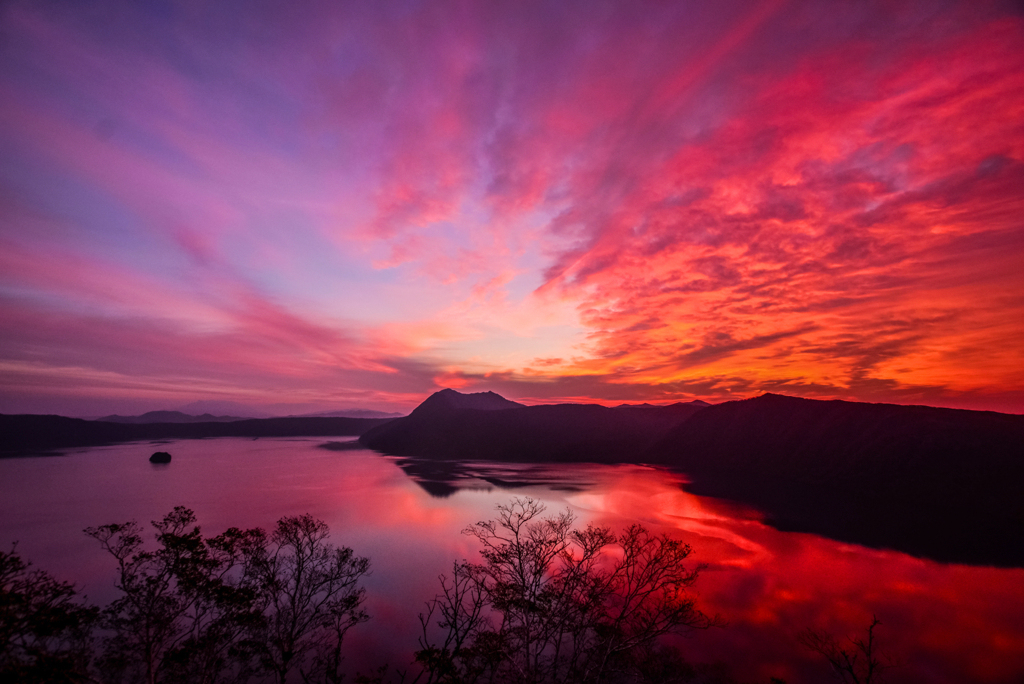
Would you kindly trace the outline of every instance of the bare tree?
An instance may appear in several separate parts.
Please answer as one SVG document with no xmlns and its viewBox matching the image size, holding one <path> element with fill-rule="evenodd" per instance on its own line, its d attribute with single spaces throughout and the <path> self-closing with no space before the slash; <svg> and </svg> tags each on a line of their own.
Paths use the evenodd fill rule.
<svg viewBox="0 0 1024 684">
<path fill-rule="evenodd" d="M 575 529 L 571 511 L 543 518 L 544 505 L 526 497 L 498 507 L 498 518 L 470 526 L 465 532 L 479 539 L 483 564 L 456 564 L 452 579 L 442 577 L 442 591 L 428 606 L 418 659 L 428 682 L 470 681 L 565 682 L 601 682 L 631 667 L 635 657 L 667 633 L 709 627 L 715 622 L 699 611 L 686 591 L 696 581 L 700 567 L 688 569 L 684 563 L 692 551 L 689 546 L 663 535 L 653 535 L 637 524 L 617 536 L 604 528 Z M 442 636 L 436 644 L 431 637 L 434 615 Z"/>
<path fill-rule="evenodd" d="M 315 679 L 331 682 L 341 681 L 341 647 L 345 635 L 350 628 L 369 619 L 362 607 L 366 592 L 357 584 L 369 571 L 369 559 L 355 556 L 351 548 L 334 546 L 328 542 L 329 528 L 324 522 L 307 515 L 280 518 L 271 537 L 271 544 L 267 554 L 253 565 L 253 572 L 265 621 L 256 637 L 256 641 L 263 644 L 262 657 L 264 666 L 274 673 L 279 684 L 285 684 L 291 672 L 297 670 L 305 682 Z"/>
<path fill-rule="evenodd" d="M 424 669 L 431 681 L 452 682 L 459 680 L 463 668 L 479 676 L 481 668 L 475 657 L 476 653 L 471 641 L 488 625 L 484 616 L 487 599 L 480 585 L 476 582 L 472 568 L 466 563 L 455 562 L 453 567 L 451 579 L 440 574 L 441 594 L 427 604 L 427 613 L 419 616 L 423 634 L 419 639 L 420 649 L 415 656 L 416 660 Z M 441 642 L 437 644 L 431 643 L 430 634 L 434 621 L 444 630 Z"/>
<path fill-rule="evenodd" d="M 879 682 L 883 673 L 895 666 L 891 659 L 878 651 L 875 635 L 875 628 L 882 622 L 874 615 L 872 621 L 867 630 L 866 639 L 848 637 L 849 646 L 842 646 L 834 636 L 822 630 L 806 629 L 798 638 L 799 642 L 809 649 L 823 656 L 829 662 L 836 677 L 844 683 L 857 684 L 870 684 Z"/>
</svg>

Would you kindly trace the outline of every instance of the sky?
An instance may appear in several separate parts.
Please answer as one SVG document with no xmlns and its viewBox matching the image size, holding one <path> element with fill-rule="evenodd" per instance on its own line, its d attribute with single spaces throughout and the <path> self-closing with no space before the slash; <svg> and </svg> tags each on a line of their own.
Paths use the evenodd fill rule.
<svg viewBox="0 0 1024 684">
<path fill-rule="evenodd" d="M 92 416 L 173 408 L 197 401 L 233 402 L 283 413 L 346 408 L 409 410 L 435 390 L 492 391 L 526 403 L 724 401 L 773 392 L 807 397 L 1024 412 L 1024 5 L 1018 2 L 862 1 L 303 2 L 65 2 L 8 0 L 0 4 L 0 412 Z"/>
</svg>

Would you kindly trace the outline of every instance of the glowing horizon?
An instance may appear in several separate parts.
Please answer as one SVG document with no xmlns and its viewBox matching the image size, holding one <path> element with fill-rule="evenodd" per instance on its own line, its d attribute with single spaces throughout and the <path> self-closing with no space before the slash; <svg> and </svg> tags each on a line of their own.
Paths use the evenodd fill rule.
<svg viewBox="0 0 1024 684">
<path fill-rule="evenodd" d="M 491 390 L 523 403 L 721 401 L 769 393 L 1024 412 L 1024 13 L 1011 2 L 829 3 L 795 2 L 635 3 L 313 3 L 305 9 L 171 3 L 155 7 L 14 1 L 0 9 L 0 413 L 124 414 L 216 400 L 307 411 L 346 407 L 406 411 L 436 389 Z"/>
</svg>

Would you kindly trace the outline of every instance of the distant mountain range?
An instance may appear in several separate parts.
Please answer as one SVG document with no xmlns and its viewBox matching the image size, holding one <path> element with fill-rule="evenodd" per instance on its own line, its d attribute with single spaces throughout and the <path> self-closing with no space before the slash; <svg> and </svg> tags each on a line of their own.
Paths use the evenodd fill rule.
<svg viewBox="0 0 1024 684">
<path fill-rule="evenodd" d="M 300 412 L 295 405 L 279 404 L 260 408 L 256 408 L 237 402 L 225 400 L 200 400 L 172 409 L 176 412 L 192 416 L 207 415 L 231 417 L 236 416 L 247 419 L 281 417 L 340 417 L 363 418 L 387 418 L 403 416 L 403 413 L 391 413 L 358 408 L 338 409 L 314 412 Z"/>
<path fill-rule="evenodd" d="M 355 418 L 386 419 L 401 417 L 407 414 L 395 412 L 383 412 L 374 410 L 360 409 L 347 409 L 339 410 L 301 414 L 293 417 L 340 417 Z"/>
<path fill-rule="evenodd" d="M 111 415 L 95 419 L 96 421 L 132 424 L 163 423 L 194 423 L 233 422 L 253 419 L 249 417 L 220 415 L 216 416 L 206 413 L 199 415 L 192 415 L 177 411 L 152 411 L 136 416 Z M 328 417 L 363 418 L 374 419 L 402 417 L 403 413 L 387 413 L 378 411 L 361 409 L 349 409 L 303 414 L 292 416 L 284 416 L 293 418 Z"/>
<path fill-rule="evenodd" d="M 203 414 L 198 416 L 190 415 L 177 411 L 152 411 L 136 416 L 108 415 L 94 420 L 104 422 L 135 424 L 160 423 L 194 423 L 227 422 L 246 420 L 246 418 L 235 416 L 215 416 L 208 414 Z"/>
<path fill-rule="evenodd" d="M 249 418 L 265 418 L 274 417 L 275 413 L 266 410 L 254 408 L 243 403 L 227 400 L 200 400 L 174 408 L 175 411 L 190 415 L 199 415 L 204 414 L 238 416 Z"/>
<path fill-rule="evenodd" d="M 745 502 L 760 508 L 777 528 L 812 532 L 871 546 L 892 548 L 942 561 L 1024 566 L 1024 416 L 927 407 L 812 400 L 769 394 L 752 399 L 709 406 L 702 402 L 664 406 L 625 405 L 612 408 L 593 405 L 522 406 L 493 394 L 465 395 L 447 389 L 431 396 L 409 415 L 368 430 L 359 440 L 369 448 L 409 459 L 400 463 L 432 491 L 445 492 L 445 462 L 464 460 L 535 462 L 635 462 L 657 464 L 679 470 L 694 481 L 686 488 L 697 493 Z"/>
</svg>

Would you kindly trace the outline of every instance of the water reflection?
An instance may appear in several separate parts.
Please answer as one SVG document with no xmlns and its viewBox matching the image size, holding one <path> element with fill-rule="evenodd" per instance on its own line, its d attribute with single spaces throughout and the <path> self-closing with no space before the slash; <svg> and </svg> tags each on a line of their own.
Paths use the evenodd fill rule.
<svg viewBox="0 0 1024 684">
<path fill-rule="evenodd" d="M 441 479 L 447 467 L 399 460 L 397 464 L 425 488 L 444 485 L 451 491 L 493 489 L 507 483 L 524 492 L 564 501 L 589 521 L 617 528 L 634 521 L 678 536 L 694 547 L 697 560 L 708 565 L 698 587 L 704 611 L 723 614 L 730 626 L 679 643 L 692 658 L 732 663 L 738 675 L 766 681 L 771 675 L 792 682 L 819 681 L 829 674 L 817 657 L 796 646 L 796 635 L 805 628 L 825 629 L 837 635 L 859 636 L 876 614 L 883 620 L 877 632 L 884 648 L 902 665 L 892 676 L 904 682 L 1021 682 L 1024 677 L 1024 571 L 939 564 L 892 551 L 870 549 L 806 534 L 780 532 L 764 524 L 757 511 L 727 502 L 691 495 L 684 490 L 685 480 L 673 473 L 637 466 L 573 466 L 570 471 L 550 466 L 473 463 L 455 465 L 448 479 Z"/>
<path fill-rule="evenodd" d="M 492 491 L 496 488 L 504 490 L 524 489 L 529 487 L 571 492 L 582 491 L 595 486 L 595 480 L 588 472 L 595 469 L 589 464 L 584 464 L 568 469 L 564 466 L 553 466 L 541 464 L 516 464 L 485 462 L 456 462 L 401 458 L 394 458 L 395 464 L 430 495 L 439 498 L 447 498 L 461 490 L 473 490 Z"/>
<path fill-rule="evenodd" d="M 490 518 L 496 505 L 517 494 L 539 498 L 553 511 L 570 506 L 582 520 L 618 529 L 635 521 L 679 537 L 694 546 L 696 560 L 709 566 L 697 585 L 702 609 L 723 615 L 729 625 L 679 642 L 694 661 L 726 661 L 739 679 L 764 682 L 772 675 L 796 683 L 828 680 L 828 667 L 796 645 L 795 636 L 806 627 L 824 628 L 836 634 L 856 634 L 877 614 L 883 623 L 878 632 L 884 648 L 906 664 L 892 678 L 904 682 L 1021 682 L 1024 659 L 1024 571 L 946 565 L 801 534 L 779 532 L 762 523 L 757 511 L 686 493 L 679 475 L 640 466 L 577 465 L 566 467 L 480 463 L 437 464 L 387 458 L 349 445 L 321 450 L 318 440 L 217 439 L 174 442 L 160 447 L 173 454 L 173 462 L 157 470 L 147 461 L 153 445 L 139 444 L 89 449 L 65 458 L 0 460 L 0 545 L 20 539 L 19 550 L 38 565 L 65 579 L 77 581 L 93 599 L 104 603 L 113 596 L 111 561 L 80 531 L 86 526 L 133 519 L 145 521 L 159 518 L 177 504 L 194 508 L 206 534 L 215 534 L 232 525 L 271 527 L 279 517 L 307 512 L 328 522 L 336 540 L 371 558 L 373 571 L 367 583 L 371 623 L 352 632 L 349 652 L 364 654 L 366 664 L 387 661 L 404 669 L 418 633 L 417 614 L 437 588 L 436 575 L 449 569 L 453 560 L 476 556 L 471 539 L 459 533 L 470 523 Z"/>
</svg>

